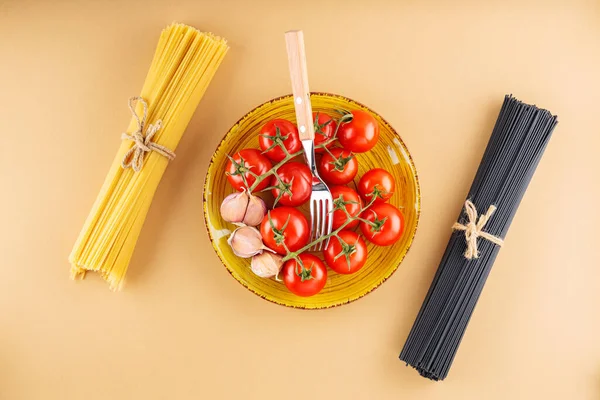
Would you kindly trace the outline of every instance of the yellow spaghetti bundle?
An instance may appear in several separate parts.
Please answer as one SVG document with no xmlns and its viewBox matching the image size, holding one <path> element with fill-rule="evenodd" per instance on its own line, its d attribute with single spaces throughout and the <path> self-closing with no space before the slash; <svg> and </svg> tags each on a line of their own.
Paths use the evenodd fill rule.
<svg viewBox="0 0 600 400">
<path fill-rule="evenodd" d="M 140 96 L 129 99 L 133 116 L 128 129 L 122 136 L 122 142 L 100 192 L 69 257 L 72 279 L 84 278 L 86 271 L 98 271 L 114 291 L 121 288 L 138 237 L 159 182 L 170 160 L 175 156 L 174 152 L 199 102 L 228 49 L 226 40 L 181 24 L 174 24 L 163 30 L 153 60 Z"/>
</svg>

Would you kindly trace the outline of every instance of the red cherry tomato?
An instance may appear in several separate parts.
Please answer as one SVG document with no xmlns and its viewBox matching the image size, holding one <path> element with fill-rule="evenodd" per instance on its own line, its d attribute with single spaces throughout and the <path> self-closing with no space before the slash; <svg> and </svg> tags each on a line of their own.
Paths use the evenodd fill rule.
<svg viewBox="0 0 600 400">
<path fill-rule="evenodd" d="M 360 180 L 357 188 L 358 192 L 364 201 L 368 203 L 375 197 L 374 203 L 386 202 L 390 198 L 391 198 L 395 190 L 395 181 L 393 176 L 385 170 L 380 168 L 375 168 L 365 173 Z"/>
<path fill-rule="evenodd" d="M 353 117 L 351 121 L 347 122 L 342 122 L 339 127 L 337 137 L 343 147 L 355 153 L 363 153 L 373 148 L 378 141 L 379 133 L 379 126 L 373 115 L 361 110 L 356 110 L 351 112 Z"/>
<path fill-rule="evenodd" d="M 351 188 L 344 186 L 332 186 L 330 189 L 332 196 L 335 210 L 333 213 L 333 218 L 332 229 L 334 230 L 340 228 L 348 219 L 347 215 L 342 208 L 345 206 L 347 212 L 352 216 L 356 216 L 359 214 L 362 204 L 361 200 L 357 193 Z M 344 229 L 351 229 L 357 227 L 360 220 L 356 219 L 346 225 Z"/>
<path fill-rule="evenodd" d="M 287 288 L 293 293 L 299 296 L 308 297 L 319 293 L 325 285 L 327 280 L 327 271 L 323 262 L 318 258 L 311 254 L 304 253 L 299 256 L 303 266 L 294 259 L 287 261 L 284 265 L 282 270 L 283 280 Z"/>
<path fill-rule="evenodd" d="M 361 221 L 360 226 L 362 233 L 368 240 L 377 245 L 382 246 L 389 246 L 396 242 L 402 235 L 404 228 L 404 217 L 401 211 L 395 207 L 387 203 L 376 203 L 362 213 L 362 218 L 375 224 L 373 226 Z"/>
<path fill-rule="evenodd" d="M 329 115 L 325 113 L 321 112 L 317 112 L 313 113 L 313 117 L 315 129 L 315 136 L 314 141 L 315 149 L 315 153 L 321 153 L 325 152 L 325 148 L 316 147 L 333 138 L 337 125 L 335 120 Z M 327 148 L 331 148 L 334 143 L 332 142 L 326 145 Z"/>
<path fill-rule="evenodd" d="M 358 170 L 358 163 L 354 155 L 350 151 L 339 148 L 330 149 L 331 154 L 325 153 L 319 161 L 317 166 L 320 177 L 324 179 L 328 183 L 332 185 L 341 185 L 346 184 L 354 179 Z"/>
<path fill-rule="evenodd" d="M 262 128 L 259 135 L 259 147 L 263 150 L 263 154 L 273 161 L 278 162 L 285 158 L 285 153 L 277 143 L 282 143 L 289 153 L 293 153 L 298 152 L 301 148 L 301 143 L 296 126 L 292 122 L 282 119 L 275 119 L 266 123 Z"/>
<path fill-rule="evenodd" d="M 325 263 L 334 271 L 341 274 L 350 274 L 358 271 L 365 265 L 367 257 L 367 247 L 363 239 L 355 232 L 347 230 L 343 230 L 338 233 L 339 239 L 336 236 L 331 238 L 327 247 L 324 252 Z"/>
<path fill-rule="evenodd" d="M 296 207 L 302 205 L 310 198 L 312 191 L 312 175 L 310 170 L 305 163 L 295 162 L 287 162 L 276 171 L 279 178 L 273 176 L 271 182 L 271 186 L 276 187 L 270 191 L 276 199 L 279 198 L 278 203 L 283 205 Z"/>
<path fill-rule="evenodd" d="M 308 243 L 310 232 L 309 225 L 304 215 L 298 210 L 292 207 L 278 207 L 269 211 L 267 216 L 263 220 L 260 227 L 261 234 L 264 244 L 281 255 L 287 255 L 284 245 L 291 251 L 295 251 L 300 249 Z"/>
<path fill-rule="evenodd" d="M 249 189 L 256 180 L 254 176 L 247 171 L 250 171 L 257 175 L 261 175 L 270 170 L 272 166 L 270 161 L 256 149 L 243 149 L 233 155 L 230 159 L 226 166 L 227 178 L 230 183 L 236 190 L 241 191 L 246 189 L 246 182 Z M 252 192 L 257 192 L 267 187 L 269 182 L 267 178 L 257 185 Z"/>
</svg>

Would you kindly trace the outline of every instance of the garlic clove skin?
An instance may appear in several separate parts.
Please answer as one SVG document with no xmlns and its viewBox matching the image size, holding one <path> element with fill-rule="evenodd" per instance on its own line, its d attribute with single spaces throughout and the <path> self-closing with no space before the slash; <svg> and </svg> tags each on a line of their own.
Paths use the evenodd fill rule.
<svg viewBox="0 0 600 400">
<path fill-rule="evenodd" d="M 260 224 L 263 220 L 267 212 L 266 204 L 263 199 L 257 196 L 250 194 L 248 203 L 244 217 L 242 222 L 247 225 L 252 226 L 256 226 Z"/>
<path fill-rule="evenodd" d="M 245 214 L 249 204 L 250 198 L 246 191 L 243 191 L 230 194 L 224 199 L 220 207 L 220 213 L 223 219 L 228 222 L 236 223 L 240 223 L 244 221 Z"/>
<path fill-rule="evenodd" d="M 236 229 L 230 236 L 227 241 L 236 256 L 243 258 L 249 258 L 257 254 L 260 254 L 265 247 L 263 244 L 261 234 L 256 228 L 248 226 L 243 226 Z"/>
<path fill-rule="evenodd" d="M 251 269 L 253 273 L 262 278 L 271 278 L 277 276 L 283 264 L 281 256 L 277 254 L 273 254 L 269 252 L 265 252 L 253 256 L 251 262 Z"/>
<path fill-rule="evenodd" d="M 262 198 L 253 195 L 244 190 L 240 192 L 233 193 L 227 196 L 223 201 L 220 208 L 221 215 L 224 220 L 239 226 L 243 225 L 256 226 L 260 224 L 267 212 L 266 205 Z"/>
</svg>

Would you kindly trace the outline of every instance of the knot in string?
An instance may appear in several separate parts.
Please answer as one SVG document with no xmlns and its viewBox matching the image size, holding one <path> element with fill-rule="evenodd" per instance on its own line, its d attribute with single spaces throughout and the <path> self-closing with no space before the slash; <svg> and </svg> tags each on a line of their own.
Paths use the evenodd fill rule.
<svg viewBox="0 0 600 400">
<path fill-rule="evenodd" d="M 125 154 L 121 163 L 122 168 L 126 169 L 130 167 L 136 172 L 139 172 L 142 168 L 146 153 L 154 151 L 172 161 L 175 157 L 175 153 L 166 147 L 153 142 L 152 140 L 157 131 L 162 128 L 162 121 L 158 120 L 153 124 L 148 124 L 146 131 L 144 136 L 144 129 L 147 117 L 148 106 L 145 100 L 138 95 L 129 99 L 129 107 L 133 116 L 136 120 L 138 125 L 137 130 L 132 133 L 122 133 L 121 140 L 129 140 L 135 143 Z M 141 102 L 143 106 L 143 114 L 141 118 L 135 111 L 135 106 L 137 101 Z"/>
<path fill-rule="evenodd" d="M 465 258 L 469 259 L 478 258 L 479 256 L 477 241 L 478 237 L 481 237 L 499 246 L 503 246 L 503 240 L 482 230 L 497 208 L 493 205 L 490 205 L 486 213 L 478 216 L 478 215 L 475 205 L 470 200 L 466 200 L 464 207 L 467 218 L 466 226 L 457 222 L 451 227 L 454 230 L 464 231 L 467 248 L 464 254 Z"/>
</svg>

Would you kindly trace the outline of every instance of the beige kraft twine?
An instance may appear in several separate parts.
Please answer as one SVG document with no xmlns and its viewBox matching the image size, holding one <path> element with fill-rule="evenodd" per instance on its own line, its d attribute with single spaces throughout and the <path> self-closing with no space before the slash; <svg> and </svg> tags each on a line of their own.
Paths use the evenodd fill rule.
<svg viewBox="0 0 600 400">
<path fill-rule="evenodd" d="M 482 230 L 496 209 L 495 205 L 490 205 L 486 213 L 478 217 L 477 211 L 475 205 L 470 200 L 466 200 L 464 208 L 468 219 L 466 226 L 457 222 L 452 227 L 453 230 L 465 231 L 465 237 L 467 245 L 467 248 L 463 256 L 468 259 L 479 258 L 477 242 L 478 237 L 483 238 L 499 246 L 503 246 L 503 240 Z"/>
<path fill-rule="evenodd" d="M 166 147 L 153 142 L 152 140 L 157 131 L 162 127 L 162 120 L 157 120 L 155 124 L 148 124 L 145 134 L 143 133 L 147 117 L 148 105 L 142 97 L 136 96 L 129 99 L 129 107 L 133 115 L 137 122 L 138 126 L 137 130 L 132 133 L 122 133 L 121 140 L 130 140 L 135 143 L 124 156 L 121 165 L 125 169 L 131 167 L 135 172 L 139 172 L 142 168 L 146 153 L 154 151 L 172 161 L 175 157 L 175 153 Z M 141 102 L 143 106 L 143 115 L 141 120 L 135 110 L 135 106 L 137 101 Z"/>
</svg>

